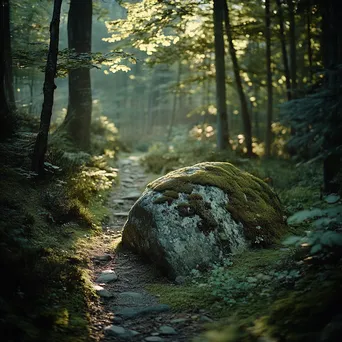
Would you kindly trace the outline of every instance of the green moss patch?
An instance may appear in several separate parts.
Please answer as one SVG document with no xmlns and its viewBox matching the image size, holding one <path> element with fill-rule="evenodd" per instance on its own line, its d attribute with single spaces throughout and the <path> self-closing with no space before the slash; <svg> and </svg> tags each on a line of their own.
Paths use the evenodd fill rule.
<svg viewBox="0 0 342 342">
<path fill-rule="evenodd" d="M 152 284 L 147 286 L 147 290 L 159 297 L 161 303 L 165 303 L 169 305 L 174 309 L 180 311 L 194 311 L 200 309 L 207 309 L 215 306 L 217 302 L 217 298 L 211 294 L 210 290 L 196 286 L 186 285 L 188 286 L 179 286 L 164 284 Z"/>
<path fill-rule="evenodd" d="M 162 193 L 173 191 L 179 193 L 185 193 L 189 195 L 189 205 L 195 209 L 196 213 L 205 212 L 205 202 L 203 205 L 196 194 L 192 194 L 195 184 L 206 186 L 214 186 L 219 188 L 227 194 L 229 199 L 226 207 L 236 222 L 242 222 L 245 228 L 245 235 L 253 243 L 263 245 L 268 245 L 277 242 L 287 229 L 283 217 L 282 207 L 277 196 L 270 188 L 267 184 L 260 179 L 246 172 L 240 170 L 231 164 L 222 162 L 211 163 L 210 162 L 197 164 L 190 168 L 182 168 L 172 172 L 152 182 L 148 186 L 149 188 Z M 193 172 L 187 174 L 190 169 Z"/>
</svg>

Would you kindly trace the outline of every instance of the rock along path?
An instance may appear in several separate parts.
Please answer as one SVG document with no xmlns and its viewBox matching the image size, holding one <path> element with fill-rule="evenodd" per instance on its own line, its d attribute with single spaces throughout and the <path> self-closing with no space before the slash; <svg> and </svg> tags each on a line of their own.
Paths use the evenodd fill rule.
<svg viewBox="0 0 342 342">
<path fill-rule="evenodd" d="M 114 341 L 144 341 L 148 342 L 189 341 L 203 329 L 203 322 L 211 321 L 204 311 L 197 312 L 189 311 L 184 312 L 174 311 L 168 305 L 159 302 L 157 298 L 146 290 L 147 284 L 164 284 L 170 282 L 163 278 L 153 266 L 145 262 L 138 256 L 129 251 L 121 249 L 114 250 L 114 246 L 120 242 L 122 228 L 126 220 L 130 209 L 145 187 L 149 179 L 139 162 L 139 156 L 132 155 L 120 160 L 118 169 L 120 181 L 119 185 L 114 187 L 108 205 L 111 211 L 110 223 L 103 229 L 103 233 L 93 250 L 91 256 L 92 262 L 93 286 L 99 297 L 99 301 L 92 303 L 91 330 L 91 336 L 93 341 L 109 342 Z"/>
</svg>

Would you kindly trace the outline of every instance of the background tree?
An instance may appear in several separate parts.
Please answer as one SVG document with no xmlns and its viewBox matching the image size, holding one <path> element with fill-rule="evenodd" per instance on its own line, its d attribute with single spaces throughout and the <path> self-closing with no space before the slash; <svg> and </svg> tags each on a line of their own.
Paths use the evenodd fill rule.
<svg viewBox="0 0 342 342">
<path fill-rule="evenodd" d="M 341 93 L 342 75 L 341 71 L 342 59 L 341 45 L 342 39 L 342 34 L 341 23 L 339 19 L 339 14 L 342 8 L 342 4 L 336 0 L 321 1 L 319 0 L 315 2 L 322 20 L 321 42 L 322 60 L 324 68 L 321 72 L 321 76 L 316 83 L 309 90 L 305 96 L 296 100 L 283 105 L 282 112 L 282 116 L 285 122 L 293 127 L 296 132 L 289 142 L 290 147 L 296 146 L 298 158 L 313 160 L 322 159 L 324 172 L 324 191 L 327 193 L 335 193 L 341 190 L 341 173 L 342 138 L 340 133 L 342 129 L 342 110 Z M 313 2 L 302 1 L 301 6 L 311 6 Z"/>
<path fill-rule="evenodd" d="M 228 1 L 226 0 L 224 2 L 224 17 L 226 32 L 228 40 L 229 50 L 232 61 L 235 80 L 241 108 L 241 113 L 244 129 L 246 143 L 247 153 L 248 156 L 252 156 L 253 153 L 252 148 L 252 135 L 251 122 L 247 102 L 245 94 L 243 88 L 239 65 L 233 41 L 232 32 L 229 15 L 229 8 Z"/>
<path fill-rule="evenodd" d="M 289 31 L 290 53 L 290 66 L 291 82 L 291 86 L 292 98 L 296 98 L 296 92 L 298 91 L 297 86 L 297 47 L 296 45 L 297 41 L 297 37 L 296 32 L 297 30 L 295 14 L 296 9 L 295 8 L 295 1 L 293 0 L 287 0 L 288 9 L 289 13 Z"/>
<path fill-rule="evenodd" d="M 265 153 L 268 158 L 271 154 L 272 134 L 272 127 L 271 129 L 272 124 L 273 114 L 273 86 L 272 82 L 271 51 L 271 21 L 270 2 L 269 0 L 265 0 L 265 29 L 266 51 L 266 64 L 267 86 L 267 113 L 266 132 Z"/>
<path fill-rule="evenodd" d="M 276 0 L 277 6 L 277 12 L 279 19 L 279 34 L 281 46 L 283 62 L 286 88 L 286 92 L 288 101 L 292 100 L 291 81 L 290 71 L 289 67 L 287 50 L 286 45 L 286 39 L 284 25 L 284 18 L 281 0 Z"/>
<path fill-rule="evenodd" d="M 91 89 L 90 66 L 85 60 L 84 66 L 78 66 L 77 68 L 69 70 L 68 78 L 69 82 L 69 100 L 67 114 L 62 129 L 66 130 L 75 145 L 79 148 L 85 150 L 89 149 L 90 145 L 90 128 L 92 109 L 92 94 Z M 76 0 L 71 0 L 68 18 L 68 46 L 72 53 L 76 53 L 76 57 L 91 53 L 92 17 L 92 0 L 86 0 L 82 1 Z M 89 61 L 90 64 L 90 56 Z"/>
<path fill-rule="evenodd" d="M 44 100 L 41 113 L 40 126 L 36 140 L 32 160 L 32 170 L 41 175 L 44 171 L 44 160 L 47 149 L 48 137 L 51 119 L 54 100 L 54 91 L 56 87 L 55 83 L 55 79 L 57 67 L 57 61 L 59 38 L 59 29 L 62 0 L 55 0 L 54 5 L 52 18 L 50 26 L 50 43 L 45 72 L 45 79 L 43 91 L 44 93 Z"/>
<path fill-rule="evenodd" d="M 12 79 L 11 37 L 10 39 L 10 17 L 9 0 L 1 0 L 0 5 L 1 32 L 0 43 L 0 57 L 1 61 L 0 72 L 0 80 L 1 84 L 0 89 L 0 138 L 3 138 L 7 136 L 11 133 L 13 126 L 13 111 L 15 107 Z"/>
<path fill-rule="evenodd" d="M 225 11 L 224 0 L 214 0 L 214 5 L 213 9 L 214 21 L 215 50 L 216 83 L 217 111 L 217 146 L 219 150 L 223 150 L 227 148 L 229 143 L 228 118 L 226 100 L 226 84 L 225 61 L 224 34 L 223 36 L 223 16 Z"/>
</svg>

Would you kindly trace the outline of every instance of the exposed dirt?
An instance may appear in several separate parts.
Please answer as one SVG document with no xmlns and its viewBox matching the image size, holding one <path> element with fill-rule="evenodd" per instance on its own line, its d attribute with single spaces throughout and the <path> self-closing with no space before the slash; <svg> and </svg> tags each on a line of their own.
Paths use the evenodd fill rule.
<svg viewBox="0 0 342 342">
<path fill-rule="evenodd" d="M 121 239 L 121 230 L 127 218 L 128 212 L 136 199 L 127 199 L 126 197 L 142 191 L 150 179 L 139 162 L 139 156 L 132 155 L 120 160 L 119 171 L 120 184 L 114 187 L 108 205 L 111 210 L 111 216 L 109 224 L 103 228 L 103 233 L 93 251 L 91 256 L 94 285 L 101 285 L 113 297 L 107 298 L 102 297 L 93 305 L 91 337 L 96 341 L 108 342 L 115 341 L 189 341 L 203 329 L 203 322 L 200 317 L 207 317 L 205 311 L 197 312 L 190 311 L 182 312 L 177 312 L 159 302 L 157 298 L 146 291 L 146 285 L 170 282 L 150 264 L 128 250 L 114 249 Z M 108 283 L 102 283 L 96 282 L 97 278 L 104 270 L 112 270 L 117 274 L 118 279 Z M 159 330 L 162 325 L 174 328 L 173 334 L 166 334 Z M 105 330 L 112 325 L 118 326 L 117 332 Z M 139 313 L 136 317 L 126 317 Z M 99 260 L 104 257 L 111 260 Z"/>
</svg>

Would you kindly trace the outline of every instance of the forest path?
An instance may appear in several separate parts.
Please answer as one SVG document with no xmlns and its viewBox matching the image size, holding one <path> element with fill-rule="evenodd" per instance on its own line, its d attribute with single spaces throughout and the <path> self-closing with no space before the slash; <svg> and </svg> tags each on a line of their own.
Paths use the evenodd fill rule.
<svg viewBox="0 0 342 342">
<path fill-rule="evenodd" d="M 111 212 L 110 222 L 103 229 L 103 233 L 91 254 L 92 263 L 93 283 L 96 290 L 100 297 L 99 301 L 93 305 L 92 324 L 92 338 L 96 341 L 108 342 L 115 341 L 144 341 L 148 342 L 189 341 L 202 330 L 204 322 L 210 321 L 203 309 L 198 312 L 188 311 L 181 312 L 172 310 L 168 305 L 159 302 L 157 297 L 150 294 L 146 289 L 149 284 L 162 284 L 169 283 L 152 265 L 145 262 L 138 256 L 129 251 L 114 247 L 121 241 L 121 230 L 128 216 L 128 212 L 147 184 L 152 179 L 151 175 L 147 175 L 140 163 L 141 155 L 127 155 L 120 159 L 118 167 L 120 181 L 119 185 L 114 187 L 109 200 L 108 206 Z"/>
</svg>

